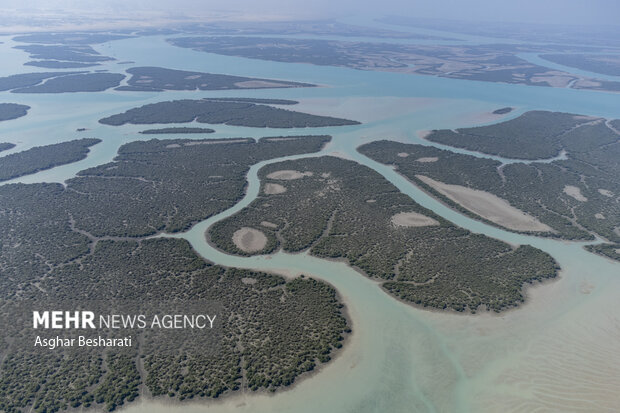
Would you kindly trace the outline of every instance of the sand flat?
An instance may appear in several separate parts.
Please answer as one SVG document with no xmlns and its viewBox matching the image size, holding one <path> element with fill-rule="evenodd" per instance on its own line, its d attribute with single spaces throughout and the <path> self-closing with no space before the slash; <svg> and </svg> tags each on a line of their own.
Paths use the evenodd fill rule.
<svg viewBox="0 0 620 413">
<path fill-rule="evenodd" d="M 409 154 L 405 152 L 401 152 L 397 154 L 398 157 L 405 158 L 409 156 Z"/>
<path fill-rule="evenodd" d="M 268 221 L 262 221 L 260 224 L 260 225 L 268 228 L 275 229 L 279 226 L 278 225 Z"/>
<path fill-rule="evenodd" d="M 507 201 L 488 192 L 457 185 L 446 184 L 423 175 L 416 175 L 416 177 L 426 184 L 430 186 L 438 192 L 472 212 L 490 221 L 507 228 L 518 231 L 552 232 L 553 229 L 531 216 L 509 204 Z"/>
<path fill-rule="evenodd" d="M 574 186 L 570 185 L 566 185 L 563 190 L 565 194 L 570 196 L 578 201 L 582 202 L 586 202 L 588 199 L 584 196 L 582 194 L 579 187 Z"/>
<path fill-rule="evenodd" d="M 311 176 L 314 174 L 311 172 L 301 172 L 293 170 L 282 170 L 276 171 L 271 173 L 266 176 L 270 179 L 283 180 L 294 180 L 302 178 L 307 176 Z"/>
<path fill-rule="evenodd" d="M 440 158 L 437 157 L 423 157 L 416 159 L 416 162 L 426 163 L 430 163 L 435 162 Z"/>
<path fill-rule="evenodd" d="M 391 217 L 392 224 L 398 227 L 413 227 L 434 226 L 439 225 L 439 222 L 434 219 L 419 213 L 413 212 L 402 212 L 398 213 Z"/>
<path fill-rule="evenodd" d="M 264 233 L 258 230 L 251 228 L 247 227 L 243 227 L 234 233 L 232 239 L 234 244 L 241 250 L 248 253 L 260 251 L 260 250 L 264 249 L 267 243 L 267 238 Z"/>
<path fill-rule="evenodd" d="M 287 188 L 279 184 L 270 183 L 266 183 L 264 189 L 264 193 L 268 195 L 280 194 L 286 192 Z"/>
<path fill-rule="evenodd" d="M 614 196 L 613 192 L 610 191 L 605 189 L 598 189 L 598 192 L 602 195 L 608 197 L 612 197 Z"/>
</svg>

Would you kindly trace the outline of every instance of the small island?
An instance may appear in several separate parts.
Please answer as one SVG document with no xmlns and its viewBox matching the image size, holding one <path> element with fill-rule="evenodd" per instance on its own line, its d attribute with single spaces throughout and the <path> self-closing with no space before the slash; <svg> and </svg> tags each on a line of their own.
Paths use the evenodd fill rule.
<svg viewBox="0 0 620 413">
<path fill-rule="evenodd" d="M 499 115 L 501 115 L 509 113 L 513 111 L 515 109 L 511 107 L 505 107 L 493 111 L 492 114 Z"/>
<path fill-rule="evenodd" d="M 265 79 L 243 77 L 219 74 L 168 69 L 159 67 L 135 67 L 127 70 L 131 77 L 127 82 L 129 86 L 122 86 L 117 88 L 117 90 L 126 91 L 147 91 L 182 90 L 218 90 L 241 89 L 285 88 L 298 87 L 312 87 L 312 84 Z"/>
<path fill-rule="evenodd" d="M 214 133 L 215 130 L 208 128 L 201 128 L 179 127 L 175 127 L 171 128 L 149 129 L 138 132 L 141 134 L 197 134 Z"/>
<path fill-rule="evenodd" d="M 98 139 L 79 139 L 50 145 L 34 147 L 30 149 L 5 156 L 0 163 L 0 181 L 4 181 L 62 165 L 75 162 L 85 158 L 90 150 L 88 148 L 102 141 Z"/>
<path fill-rule="evenodd" d="M 287 128 L 319 127 L 332 126 L 359 125 L 357 121 L 307 114 L 260 104 L 251 103 L 256 100 L 246 99 L 225 98 L 221 99 L 179 100 L 150 104 L 129 110 L 123 113 L 110 116 L 99 120 L 100 123 L 113 126 L 120 126 L 126 124 L 187 123 L 195 121 L 200 123 L 219 124 L 254 127 Z"/>
<path fill-rule="evenodd" d="M 16 145 L 12 143 L 2 142 L 4 143 L 0 143 L 0 152 L 8 150 L 14 148 Z"/>
<path fill-rule="evenodd" d="M 0 121 L 4 121 L 9 120 L 16 119 L 27 115 L 30 106 L 20 104 L 10 103 L 0 103 Z"/>
</svg>

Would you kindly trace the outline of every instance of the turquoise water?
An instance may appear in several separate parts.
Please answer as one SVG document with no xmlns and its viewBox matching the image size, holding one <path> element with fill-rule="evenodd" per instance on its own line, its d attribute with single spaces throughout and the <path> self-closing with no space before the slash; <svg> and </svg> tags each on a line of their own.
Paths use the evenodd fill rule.
<svg viewBox="0 0 620 413">
<path fill-rule="evenodd" d="M 210 225 L 248 205 L 259 191 L 258 169 L 271 160 L 251 167 L 246 197 L 232 209 L 199 224 L 181 236 L 189 240 L 201 255 L 218 264 L 280 272 L 290 277 L 303 272 L 333 284 L 344 299 L 352 320 L 354 333 L 340 355 L 313 376 L 300 380 L 292 389 L 272 395 L 246 393 L 215 402 L 202 401 L 191 404 L 169 405 L 162 401 L 142 400 L 124 409 L 136 412 L 192 411 L 311 412 L 495 412 L 544 410 L 549 411 L 612 411 L 620 405 L 620 359 L 617 348 L 620 337 L 620 265 L 586 252 L 580 243 L 562 242 L 515 234 L 478 222 L 451 210 L 424 193 L 392 170 L 357 153 L 355 147 L 378 138 L 429 144 L 418 137 L 418 132 L 435 128 L 456 128 L 497 121 L 487 113 L 504 105 L 519 108 L 505 119 L 531 109 L 557 110 L 620 119 L 620 94 L 475 82 L 429 77 L 260 61 L 214 55 L 168 46 L 163 36 L 109 42 L 96 47 L 103 53 L 144 65 L 311 82 L 323 85 L 317 88 L 252 91 L 139 93 L 112 91 L 92 94 L 24 95 L 2 92 L 1 101 L 30 104 L 33 108 L 26 118 L 0 123 L 0 140 L 19 143 L 15 151 L 42 144 L 89 136 L 103 138 L 86 160 L 17 179 L 22 182 L 64 182 L 79 170 L 111 160 L 122 143 L 152 137 L 137 134 L 144 128 L 133 125 L 114 127 L 97 124 L 99 118 L 143 104 L 172 99 L 217 96 L 252 96 L 299 99 L 303 110 L 365 121 L 359 126 L 279 130 L 214 125 L 217 133 L 203 136 L 209 138 L 328 133 L 335 138 L 320 154 L 338 154 L 373 168 L 414 200 L 464 228 L 515 244 L 531 244 L 552 254 L 563 268 L 560 279 L 528 290 L 528 303 L 518 309 L 501 314 L 458 315 L 417 309 L 391 299 L 378 285 L 341 263 L 322 260 L 303 254 L 282 254 L 245 258 L 229 256 L 206 245 L 204 233 Z M 113 63 L 105 66 L 117 70 L 123 67 Z M 4 54 L 10 43 L 0 45 Z M 76 133 L 78 126 L 90 130 Z"/>
</svg>

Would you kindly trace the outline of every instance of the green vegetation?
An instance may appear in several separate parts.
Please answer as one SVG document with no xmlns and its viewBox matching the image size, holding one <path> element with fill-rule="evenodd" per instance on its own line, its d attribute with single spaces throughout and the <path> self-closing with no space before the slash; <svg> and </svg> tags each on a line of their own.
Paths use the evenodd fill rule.
<svg viewBox="0 0 620 413">
<path fill-rule="evenodd" d="M 50 60 L 41 60 L 39 61 L 31 61 L 24 63 L 24 65 L 38 67 L 55 69 L 74 68 L 83 68 L 95 66 L 100 65 L 97 63 L 89 63 L 73 62 L 69 62 Z"/>
<path fill-rule="evenodd" d="M 150 129 L 144 130 L 139 133 L 144 134 L 197 134 L 214 133 L 215 130 L 208 128 L 200 128 L 178 127 L 172 127 L 170 128 Z"/>
<path fill-rule="evenodd" d="M 619 172 L 620 144 L 618 137 L 603 121 L 590 125 L 584 125 L 565 135 L 562 142 L 566 145 L 569 159 L 555 161 L 551 163 L 534 162 L 529 164 L 517 163 L 503 165 L 498 161 L 445 151 L 433 147 L 384 141 L 371 143 L 358 148 L 361 153 L 381 163 L 395 165 L 400 173 L 452 206 L 457 204 L 438 193 L 418 179 L 415 175 L 423 175 L 447 184 L 459 185 L 489 192 L 508 201 L 511 205 L 535 217 L 556 232 L 543 232 L 538 235 L 574 239 L 592 239 L 595 233 L 614 242 L 619 242 L 620 208 L 615 200 L 620 192 Z M 417 159 L 430 157 L 437 158 L 436 162 L 418 162 Z M 459 210 L 479 218 L 463 208 L 456 206 Z M 399 157 L 398 153 L 408 153 L 408 157 Z"/>
<path fill-rule="evenodd" d="M 102 43 L 114 40 L 118 40 L 133 37 L 128 35 L 104 33 L 80 32 L 63 32 L 61 33 L 39 33 L 22 35 L 13 37 L 14 42 L 30 43 L 49 44 L 84 45 Z"/>
<path fill-rule="evenodd" d="M 0 152 L 5 151 L 11 149 L 16 146 L 16 145 L 12 143 L 2 142 L 4 143 L 0 143 Z"/>
<path fill-rule="evenodd" d="M 563 65 L 580 69 L 592 72 L 615 76 L 620 76 L 620 59 L 617 55 L 595 54 L 543 54 L 540 57 L 546 60 Z"/>
<path fill-rule="evenodd" d="M 215 224 L 209 232 L 210 242 L 226 252 L 248 256 L 233 241 L 233 234 L 242 227 L 249 227 L 262 231 L 268 239 L 266 247 L 257 253 L 270 253 L 280 248 L 291 253 L 308 249 L 315 257 L 342 258 L 371 277 L 380 280 L 387 291 L 405 301 L 429 307 L 474 312 L 481 306 L 494 311 L 501 311 L 517 305 L 524 300 L 522 293 L 522 284 L 553 277 L 557 274 L 556 264 L 550 256 L 532 247 L 524 246 L 514 249 L 506 243 L 459 228 L 416 203 L 371 169 L 350 161 L 332 157 L 323 157 L 282 162 L 266 166 L 258 172 L 263 184 L 260 196 L 239 213 Z M 408 227 L 394 225 L 391 218 L 400 212 L 413 212 L 434 219 L 439 225 Z M 277 171 L 299 171 L 298 179 L 278 179 Z M 283 185 L 286 191 L 269 191 L 273 184 Z"/>
<path fill-rule="evenodd" d="M 295 154 L 317 152 L 329 140 L 329 136 L 303 136 L 281 141 L 244 139 L 220 140 L 190 140 L 186 139 L 138 141 L 121 146 L 114 162 L 81 171 L 78 178 L 67 181 L 66 202 L 81 206 L 81 214 L 74 214 L 76 226 L 96 236 L 138 237 L 151 235 L 161 231 L 174 232 L 186 230 L 192 225 L 234 205 L 243 195 L 246 184 L 246 175 L 251 165 L 267 159 Z"/>
<path fill-rule="evenodd" d="M 87 74 L 79 74 L 56 77 L 49 79 L 43 84 L 22 88 L 12 90 L 13 93 L 54 93 L 77 92 L 94 92 L 103 91 L 113 87 L 118 86 L 125 76 L 120 74 L 112 73 L 89 73 Z"/>
<path fill-rule="evenodd" d="M 114 60 L 114 59 L 100 54 L 91 47 L 82 45 L 77 46 L 55 45 L 26 45 L 24 46 L 17 46 L 14 48 L 22 50 L 30 54 L 30 58 L 35 59 L 55 60 L 68 62 L 93 63 Z"/>
<path fill-rule="evenodd" d="M 620 243 L 616 244 L 604 244 L 590 245 L 585 248 L 590 251 L 607 257 L 615 260 L 620 262 Z"/>
<path fill-rule="evenodd" d="M 184 123 L 195 121 L 200 123 L 223 124 L 239 126 L 280 128 L 336 126 L 360 124 L 359 122 L 331 117 L 314 115 L 282 109 L 237 99 L 203 99 L 201 100 L 179 100 L 150 104 L 129 110 L 121 114 L 114 115 L 98 120 L 103 124 L 118 126 L 125 124 Z"/>
<path fill-rule="evenodd" d="M 200 72 L 194 72 L 169 69 L 157 67 L 134 67 L 126 71 L 133 76 L 127 82 L 129 86 L 121 86 L 116 90 L 131 91 L 152 91 L 175 90 L 217 90 L 240 89 L 271 88 L 308 87 L 315 85 L 303 83 L 276 81 L 278 80 L 261 79 Z"/>
<path fill-rule="evenodd" d="M 0 121 L 15 119 L 27 115 L 27 113 L 30 108 L 30 106 L 20 104 L 10 103 L 0 103 Z"/>
<path fill-rule="evenodd" d="M 21 176 L 30 174 L 57 166 L 75 162 L 85 158 L 89 151 L 89 147 L 102 141 L 98 139 L 80 139 L 49 145 L 36 147 L 20 152 L 10 154 L 2 158 L 0 165 L 0 181 L 9 180 Z"/>
<path fill-rule="evenodd" d="M 229 198 L 242 196 L 245 176 L 250 165 L 268 157 L 319 150 L 329 138 L 321 136 L 275 141 L 234 140 L 221 142 L 180 140 L 136 142 L 122 146 L 116 162 L 86 171 L 63 187 L 59 184 L 16 184 L 0 186 L 0 269 L 0 295 L 2 303 L 83 300 L 90 303 L 100 300 L 110 304 L 145 300 L 168 301 L 217 300 L 221 305 L 222 336 L 216 353 L 166 355 L 149 351 L 140 339 L 128 350 L 93 348 L 83 351 L 31 352 L 22 346 L 0 347 L 0 410 L 8 412 L 54 412 L 70 408 L 93 407 L 114 410 L 142 395 L 167 396 L 182 400 L 198 397 L 219 397 L 238 390 L 274 390 L 291 384 L 300 375 L 328 361 L 350 330 L 335 290 L 324 283 L 306 277 L 289 281 L 276 275 L 211 265 L 196 255 L 187 241 L 175 239 L 128 239 L 115 236 L 129 223 L 134 235 L 152 233 L 156 217 L 163 217 L 163 224 L 187 223 L 230 207 Z M 112 225 L 98 227 L 99 219 Z"/>
<path fill-rule="evenodd" d="M 4 91 L 27 87 L 36 85 L 47 79 L 60 76 L 83 73 L 85 72 L 41 72 L 39 73 L 29 73 L 13 75 L 5 77 L 0 77 L 0 91 Z"/>
<path fill-rule="evenodd" d="M 514 119 L 493 125 L 453 130 L 435 130 L 425 138 L 430 141 L 461 148 L 514 159 L 527 159 L 532 160 L 550 158 L 558 155 L 562 149 L 567 149 L 564 141 L 571 138 L 570 133 L 578 126 L 593 122 L 593 118 L 581 117 L 572 114 L 541 111 L 530 111 Z"/>
</svg>

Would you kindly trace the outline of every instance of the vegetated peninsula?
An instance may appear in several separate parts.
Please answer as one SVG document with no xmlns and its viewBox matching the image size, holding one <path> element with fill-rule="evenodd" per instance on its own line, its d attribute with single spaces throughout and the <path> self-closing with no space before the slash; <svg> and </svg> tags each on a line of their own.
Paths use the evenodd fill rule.
<svg viewBox="0 0 620 413">
<path fill-rule="evenodd" d="M 98 139 L 90 139 L 86 138 L 54 144 L 36 147 L 20 152 L 7 155 L 1 158 L 0 165 L 0 181 L 10 180 L 15 178 L 62 165 L 75 162 L 85 158 L 89 151 L 89 147 L 102 141 Z"/>
<path fill-rule="evenodd" d="M 441 199 L 465 213 L 514 231 L 535 233 L 539 235 L 569 239 L 592 239 L 597 236 L 608 240 L 612 245 L 600 245 L 589 248 L 615 258 L 615 244 L 620 243 L 620 206 L 617 201 L 620 191 L 620 135 L 617 127 L 618 121 L 608 121 L 598 118 L 585 118 L 572 115 L 540 112 L 523 116 L 527 119 L 536 116 L 540 122 L 510 121 L 488 127 L 472 128 L 457 132 L 439 131 L 427 138 L 450 136 L 449 141 L 475 149 L 488 148 L 476 140 L 481 139 L 502 155 L 515 153 L 517 144 L 525 150 L 521 153 L 529 157 L 554 155 L 559 150 L 565 150 L 567 158 L 550 162 L 514 163 L 505 164 L 491 159 L 456 153 L 428 146 L 383 141 L 370 143 L 359 148 L 361 153 L 379 162 L 396 166 L 398 172 Z M 577 124 L 571 124 L 571 117 Z"/>
<path fill-rule="evenodd" d="M 0 152 L 5 151 L 11 149 L 16 146 L 15 144 L 6 142 L 2 142 L 1 144 L 0 142 Z"/>
<path fill-rule="evenodd" d="M 0 91 L 12 90 L 32 86 L 39 84 L 45 80 L 51 78 L 61 76 L 84 73 L 86 72 L 40 72 L 36 73 L 32 73 L 18 74 L 4 77 L 0 77 Z"/>
<path fill-rule="evenodd" d="M 214 133 L 215 130 L 208 128 L 200 128 L 178 127 L 174 127 L 170 128 L 149 129 L 138 132 L 144 134 L 197 134 Z"/>
<path fill-rule="evenodd" d="M 127 91 L 153 91 L 176 90 L 218 90 L 241 89 L 283 88 L 300 87 L 312 87 L 312 84 L 265 79 L 243 77 L 219 74 L 168 69 L 157 67 L 134 67 L 126 71 L 133 76 L 127 81 L 129 86 L 120 86 L 116 90 Z"/>
<path fill-rule="evenodd" d="M 125 76 L 121 74 L 111 73 L 64 72 L 41 72 L 39 73 L 29 73 L 13 75 L 5 77 L 0 77 L 0 91 L 4 91 L 9 90 L 13 93 L 53 93 L 76 92 L 90 92 L 103 91 L 113 87 L 118 86 Z"/>
<path fill-rule="evenodd" d="M 373 170 L 354 162 L 329 156 L 269 164 L 260 170 L 261 192 L 257 199 L 238 213 L 215 224 L 209 231 L 210 242 L 226 252 L 242 255 L 265 254 L 281 249 L 290 252 L 308 251 L 318 257 L 343 259 L 369 276 L 378 280 L 387 292 L 407 302 L 433 308 L 475 312 L 481 307 L 498 312 L 516 306 L 524 300 L 522 289 L 524 284 L 555 277 L 557 273 L 557 263 L 547 254 L 528 245 L 513 247 L 503 242 L 459 228 L 431 211 L 420 206 Z"/>
<path fill-rule="evenodd" d="M 56 93 L 79 92 L 96 92 L 103 91 L 118 86 L 125 77 L 124 75 L 115 73 L 88 73 L 84 74 L 79 74 L 55 77 L 49 79 L 44 83 L 37 85 L 12 90 L 13 93 Z"/>
<path fill-rule="evenodd" d="M 315 127 L 353 125 L 360 124 L 357 121 L 314 115 L 277 108 L 261 104 L 252 103 L 253 100 L 243 99 L 225 98 L 222 99 L 178 100 L 150 104 L 129 110 L 123 113 L 110 116 L 99 120 L 103 124 L 115 126 L 119 126 L 124 124 L 187 123 L 195 121 L 200 123 L 219 124 L 254 127 L 287 128 Z M 262 100 L 266 103 L 270 103 L 269 100 Z"/>
<path fill-rule="evenodd" d="M 295 39 L 231 36 L 202 36 L 198 37 L 178 37 L 167 40 L 174 45 L 224 55 L 283 62 L 308 63 L 318 65 L 337 66 L 365 70 L 375 70 L 439 76 L 450 78 L 540 86 L 615 91 L 620 91 L 620 82 L 587 77 L 534 64 L 521 57 L 521 53 L 573 53 L 577 50 L 592 51 L 587 47 L 534 44 L 428 45 L 362 42 L 316 39 Z"/>
<path fill-rule="evenodd" d="M 0 103 L 0 121 L 3 121 L 15 119 L 25 116 L 30 108 L 30 106 L 20 104 L 10 103 Z"/>
<path fill-rule="evenodd" d="M 328 360 L 350 330 L 335 290 L 326 284 L 306 277 L 288 281 L 276 275 L 213 265 L 199 258 L 186 241 L 177 239 L 145 239 L 140 237 L 160 230 L 177 231 L 231 206 L 244 192 L 245 176 L 251 164 L 272 157 L 317 151 L 329 140 L 327 136 L 265 140 L 239 139 L 215 141 L 176 140 L 136 142 L 122 146 L 117 161 L 85 171 L 64 186 L 59 184 L 19 184 L 0 186 L 0 262 L 4 276 L 0 278 L 0 293 L 3 303 L 83 300 L 88 303 L 102 299 L 111 306 L 137 300 L 173 301 L 214 300 L 220 303 L 221 340 L 213 353 L 167 355 L 147 351 L 137 336 L 131 349 L 96 348 L 83 351 L 36 352 L 4 341 L 0 348 L 0 409 L 4 411 L 54 411 L 82 407 L 113 410 L 141 396 L 169 397 L 181 400 L 201 397 L 214 398 L 238 391 L 261 390 L 277 391 Z"/>
</svg>

